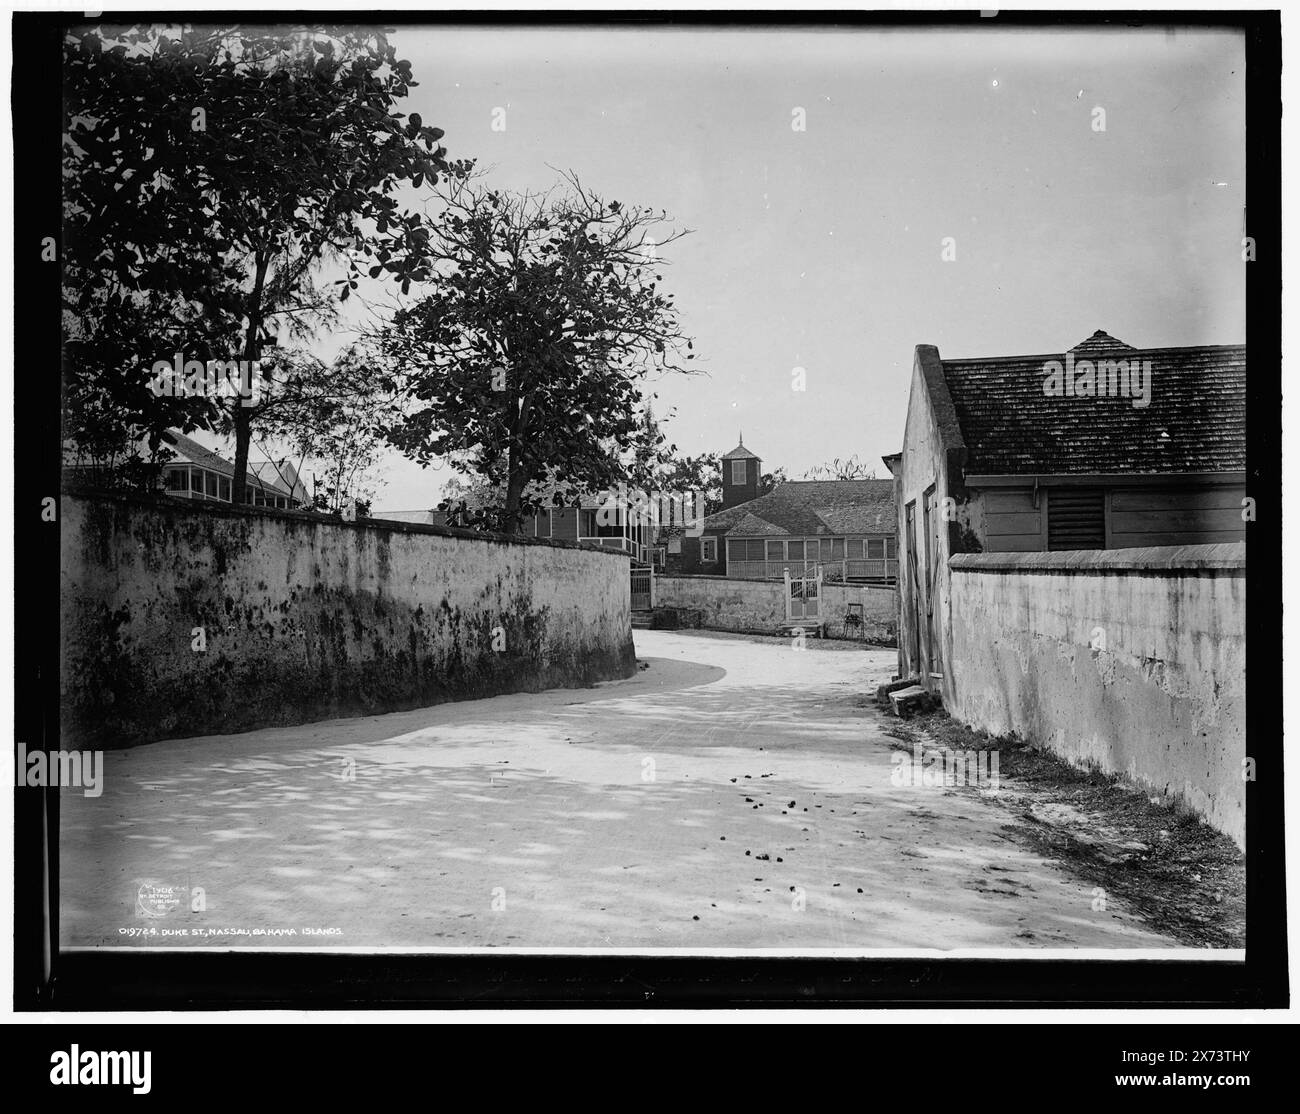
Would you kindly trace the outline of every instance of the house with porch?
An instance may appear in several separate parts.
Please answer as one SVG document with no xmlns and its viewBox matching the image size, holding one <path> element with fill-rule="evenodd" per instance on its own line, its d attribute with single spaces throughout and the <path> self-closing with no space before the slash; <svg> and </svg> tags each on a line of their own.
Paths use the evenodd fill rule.
<svg viewBox="0 0 1300 1114">
<path fill-rule="evenodd" d="M 547 506 L 524 517 L 520 531 L 524 536 L 595 545 L 622 551 L 632 559 L 633 564 L 649 566 L 652 558 L 653 510 L 647 499 L 637 499 L 637 493 L 621 489 L 572 497 L 570 485 L 556 484 L 536 488 L 529 495 L 543 502 L 558 498 L 557 505 Z M 459 507 L 452 505 L 446 509 L 380 510 L 373 513 L 373 518 L 475 530 L 471 515 L 464 515 Z"/>
<path fill-rule="evenodd" d="M 174 428 L 161 435 L 170 457 L 162 467 L 161 485 L 166 494 L 178 499 L 202 499 L 215 503 L 232 503 L 235 464 Z M 250 460 L 244 483 L 244 503 L 254 507 L 276 507 L 283 511 L 311 506 L 311 494 L 289 460 Z"/>
<path fill-rule="evenodd" d="M 839 480 L 785 481 L 766 494 L 758 495 L 762 461 L 742 443 L 723 456 L 723 508 L 707 517 L 697 537 L 680 531 L 666 537 L 664 563 L 670 574 L 727 576 L 736 579 L 782 580 L 788 570 L 792 577 L 816 576 L 819 569 L 825 582 L 892 584 L 897 576 L 895 505 L 892 480 Z"/>
<path fill-rule="evenodd" d="M 635 500 L 625 500 L 612 493 L 583 496 L 568 505 L 544 509 L 526 519 L 523 532 L 528 536 L 584 543 L 620 550 L 628 554 L 635 565 L 649 566 L 652 560 L 653 525 L 649 508 L 638 505 Z"/>
<path fill-rule="evenodd" d="M 1150 555 L 1152 547 L 1186 547 L 1245 541 L 1246 453 L 1245 407 L 1246 355 L 1244 344 L 1139 349 L 1100 331 L 1063 353 L 945 360 L 933 345 L 916 346 L 903 449 L 884 459 L 893 476 L 899 555 L 899 673 L 952 700 L 953 643 L 950 559 L 959 554 L 1015 554 L 1119 550 Z"/>
<path fill-rule="evenodd" d="M 289 507 L 303 507 L 311 505 L 312 497 L 293 463 L 286 458 L 278 461 L 268 460 L 250 461 L 248 465 L 249 473 L 268 486 L 289 492 Z"/>
<path fill-rule="evenodd" d="M 176 430 L 168 430 L 163 437 L 171 454 L 162 471 L 163 488 L 169 496 L 232 503 L 233 463 Z M 268 461 L 249 461 L 246 477 L 245 503 L 255 506 L 294 509 L 310 505 L 311 497 L 290 461 Z"/>
<path fill-rule="evenodd" d="M 235 468 L 232 462 L 176 429 L 167 429 L 162 435 L 162 449 L 167 455 L 158 478 L 158 489 L 171 497 L 231 503 Z M 286 459 L 278 461 L 249 459 L 246 474 L 245 504 L 287 510 L 311 506 L 311 496 L 293 464 Z M 73 449 L 65 445 L 64 475 L 69 481 L 94 487 L 103 479 L 97 469 L 78 460 Z M 135 446 L 135 455 L 140 461 L 158 463 L 147 441 L 142 439 Z"/>
</svg>

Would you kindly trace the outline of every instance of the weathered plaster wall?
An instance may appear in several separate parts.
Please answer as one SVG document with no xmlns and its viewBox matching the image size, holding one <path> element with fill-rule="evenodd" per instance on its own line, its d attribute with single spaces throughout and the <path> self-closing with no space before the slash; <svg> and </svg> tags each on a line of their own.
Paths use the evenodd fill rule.
<svg viewBox="0 0 1300 1114">
<path fill-rule="evenodd" d="M 655 583 L 655 602 L 657 606 L 691 608 L 702 612 L 703 626 L 713 629 L 762 632 L 786 628 L 783 581 L 755 580 L 701 576 L 684 577 L 658 576 Z M 893 587 L 865 587 L 823 584 L 821 590 L 822 619 L 835 635 L 839 634 L 850 602 L 862 604 L 866 638 L 892 642 L 897 629 L 897 599 Z"/>
<path fill-rule="evenodd" d="M 958 487 L 965 450 L 937 351 L 933 346 L 919 345 L 915 353 L 903 447 L 895 471 L 899 565 L 899 676 L 917 676 L 925 687 L 939 692 L 947 703 L 951 695 L 951 645 L 948 558 L 955 550 L 954 540 L 971 529 L 974 511 L 967 491 Z M 909 557 L 907 522 L 909 505 L 914 510 L 915 554 Z M 933 491 L 933 514 L 927 514 L 926 494 Z"/>
<path fill-rule="evenodd" d="M 450 700 L 597 682 L 634 673 L 627 557 L 620 554 L 532 540 L 473 535 L 437 527 L 381 522 L 341 523 L 297 512 L 263 512 L 167 500 L 160 503 L 90 494 L 65 494 L 61 502 L 62 564 L 63 739 L 113 745 L 419 707 Z M 207 650 L 191 648 L 201 626 Z"/>
<path fill-rule="evenodd" d="M 1048 746 L 1066 759 L 1123 775 L 1153 791 L 1180 800 L 1244 846 L 1245 800 L 1242 760 L 1246 755 L 1245 682 L 1245 544 L 1051 553 L 957 555 L 950 560 L 954 697 L 948 710 L 969 725 L 998 735 L 1013 734 Z"/>
</svg>

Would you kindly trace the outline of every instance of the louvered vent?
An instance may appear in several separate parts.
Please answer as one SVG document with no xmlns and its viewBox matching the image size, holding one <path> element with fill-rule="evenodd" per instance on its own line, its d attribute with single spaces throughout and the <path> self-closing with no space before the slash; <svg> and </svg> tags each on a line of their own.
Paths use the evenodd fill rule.
<svg viewBox="0 0 1300 1114">
<path fill-rule="evenodd" d="M 1053 488 L 1048 493 L 1047 509 L 1048 515 L 1048 549 L 1053 550 L 1105 549 L 1105 492 L 1097 489 Z"/>
</svg>

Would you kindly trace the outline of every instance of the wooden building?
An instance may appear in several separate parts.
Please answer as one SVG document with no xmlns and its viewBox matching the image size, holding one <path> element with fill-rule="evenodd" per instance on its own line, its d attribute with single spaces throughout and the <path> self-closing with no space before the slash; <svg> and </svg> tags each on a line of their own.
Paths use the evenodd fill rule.
<svg viewBox="0 0 1300 1114">
<path fill-rule="evenodd" d="M 955 553 L 1119 549 L 1243 541 L 1245 535 L 1246 461 L 1245 405 L 1246 361 L 1244 345 L 1137 349 L 1100 331 L 1065 353 L 970 359 L 943 359 L 932 345 L 916 347 L 903 450 L 884 459 L 894 476 L 900 562 L 900 673 L 934 682 L 943 677 L 949 557 Z"/>
</svg>

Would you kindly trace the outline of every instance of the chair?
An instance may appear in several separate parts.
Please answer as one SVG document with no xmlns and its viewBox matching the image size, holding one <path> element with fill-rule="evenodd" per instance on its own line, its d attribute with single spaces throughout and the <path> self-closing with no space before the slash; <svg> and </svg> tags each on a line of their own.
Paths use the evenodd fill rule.
<svg viewBox="0 0 1300 1114">
<path fill-rule="evenodd" d="M 848 638 L 852 630 L 855 636 L 864 632 L 863 607 L 862 603 L 847 603 L 843 623 L 842 637 Z"/>
</svg>

